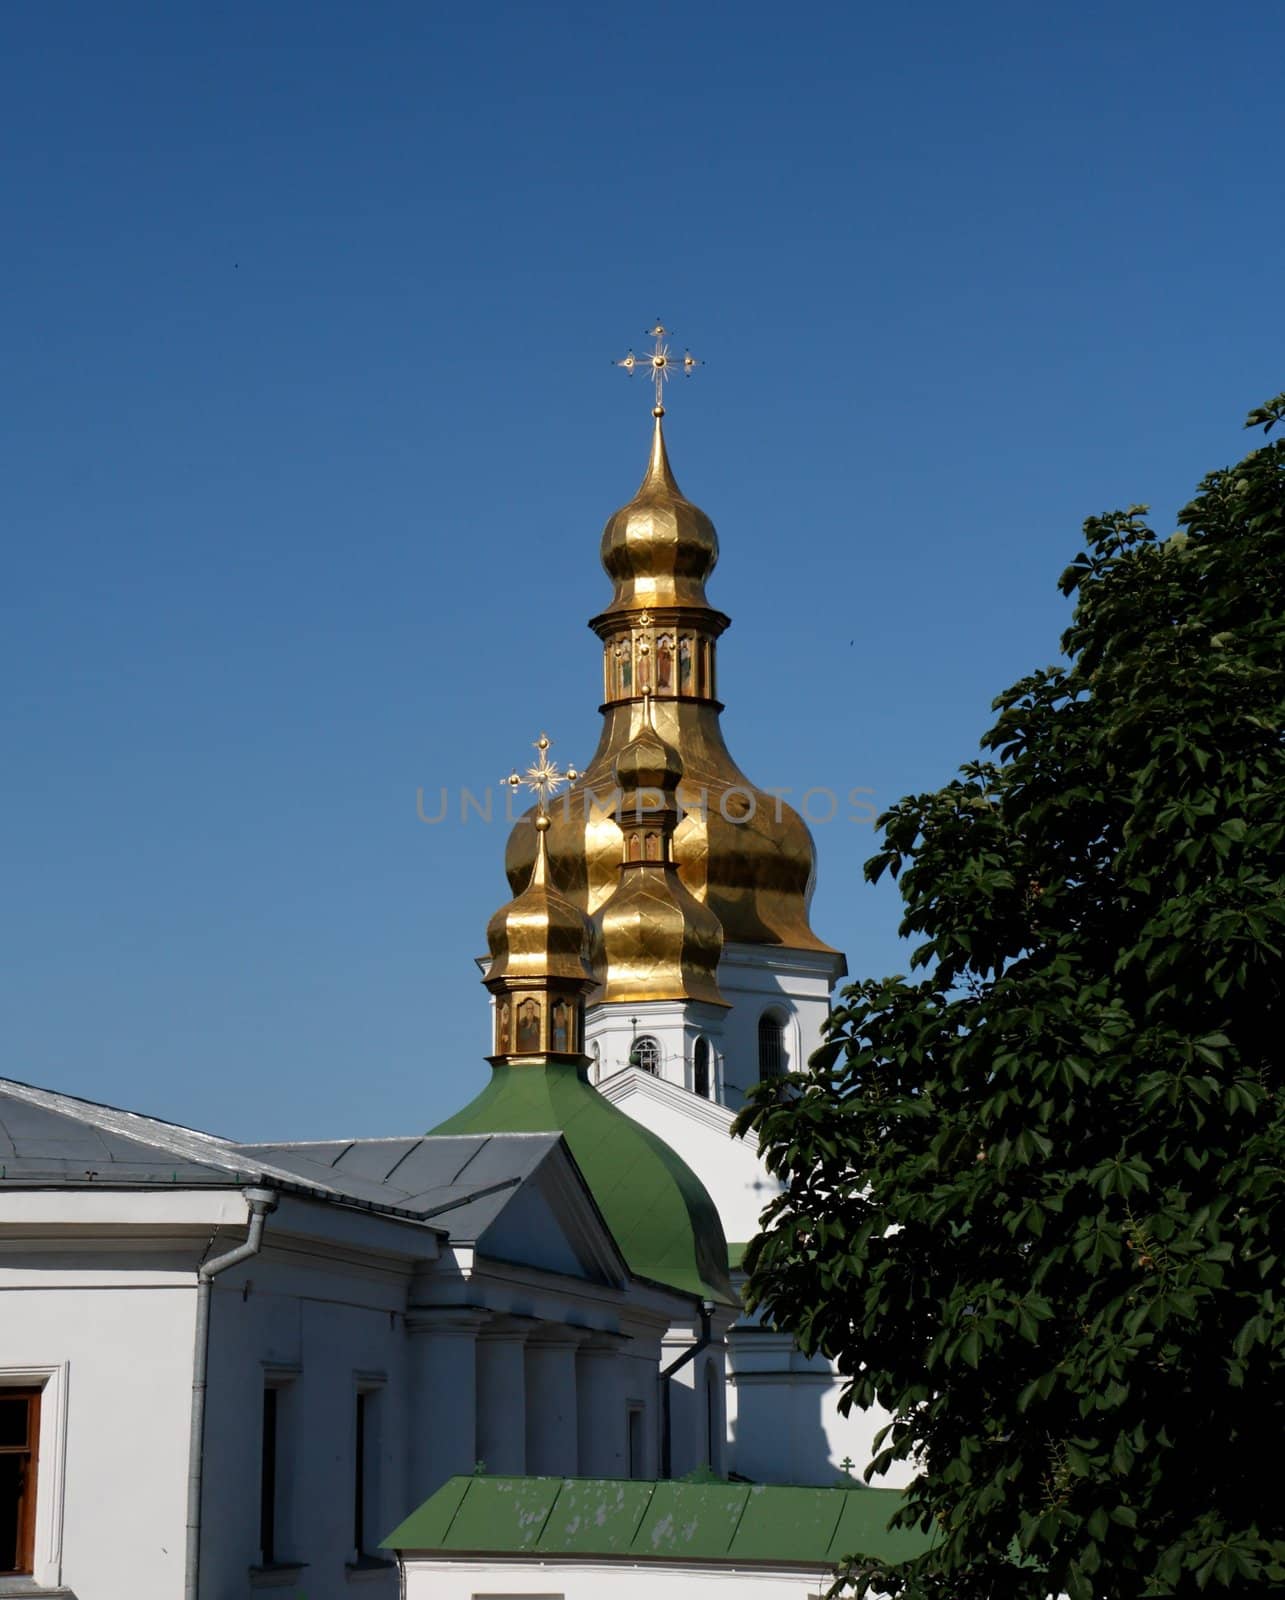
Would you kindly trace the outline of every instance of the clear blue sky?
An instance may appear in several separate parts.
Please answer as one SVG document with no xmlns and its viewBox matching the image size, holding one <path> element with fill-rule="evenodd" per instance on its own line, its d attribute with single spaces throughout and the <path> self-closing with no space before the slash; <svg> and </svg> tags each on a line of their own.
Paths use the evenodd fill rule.
<svg viewBox="0 0 1285 1600">
<path fill-rule="evenodd" d="M 419 823 L 415 790 L 491 784 L 547 725 L 561 757 L 587 758 L 598 733 L 599 647 L 584 625 L 609 592 L 596 558 L 601 525 L 641 476 L 649 426 L 646 391 L 608 365 L 659 313 L 709 364 L 672 396 L 669 439 L 680 483 L 717 521 L 724 551 L 711 596 L 735 618 L 721 655 L 729 744 L 760 784 L 872 788 L 879 803 L 943 782 L 974 752 L 995 692 L 1053 656 L 1068 613 L 1054 586 L 1087 514 L 1145 500 L 1166 529 L 1201 473 L 1244 452 L 1243 413 L 1285 385 L 1280 313 L 1285 218 L 1279 157 L 1285 12 L 1240 3 L 686 5 L 348 3 L 28 4 L 1 14 L 0 511 L 3 533 L 2 1073 L 247 1137 L 397 1133 L 426 1128 L 484 1081 L 485 997 L 472 962 L 504 889 L 502 826 Z M 896 895 L 861 883 L 872 829 L 839 821 L 816 828 L 821 873 L 813 921 L 863 976 L 903 969 Z"/>
</svg>

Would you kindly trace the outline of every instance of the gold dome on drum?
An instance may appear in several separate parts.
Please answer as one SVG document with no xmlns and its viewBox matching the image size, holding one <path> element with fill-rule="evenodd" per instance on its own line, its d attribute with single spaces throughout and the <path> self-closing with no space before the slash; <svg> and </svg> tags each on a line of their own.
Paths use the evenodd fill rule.
<svg viewBox="0 0 1285 1600">
<path fill-rule="evenodd" d="M 716 979 L 723 943 L 722 927 L 715 913 L 695 898 L 680 879 L 673 857 L 673 836 L 681 818 L 676 793 L 684 769 L 677 751 L 659 736 L 652 721 L 650 696 L 645 696 L 640 729 L 619 754 L 613 770 L 620 795 L 618 816 L 622 843 L 615 888 L 597 914 L 595 958 L 603 982 L 598 998 L 605 1003 L 656 1000 L 693 1000 L 725 1007 Z"/>
<path fill-rule="evenodd" d="M 547 842 L 550 871 L 562 894 L 596 919 L 619 884 L 624 834 L 617 820 L 616 764 L 629 744 L 645 733 L 644 695 L 651 698 L 651 728 L 681 759 L 683 778 L 677 795 L 683 814 L 672 839 L 673 858 L 683 887 L 718 918 L 724 942 L 831 952 L 810 928 L 809 911 L 815 872 L 815 848 L 807 826 L 792 806 L 752 785 L 732 759 L 723 740 L 715 670 L 716 641 L 730 619 L 708 605 L 703 585 L 718 556 L 717 536 L 708 517 L 683 497 L 670 468 L 658 416 L 647 473 L 636 498 L 609 520 L 602 538 L 602 560 L 616 587 L 610 607 L 591 621 L 604 649 L 604 722 L 597 750 L 583 775 L 552 804 Z M 535 855 L 535 834 L 526 818 L 510 834 L 505 867 L 514 890 L 528 881 Z M 672 965 L 679 960 L 675 931 L 659 917 L 649 938 L 652 959 Z M 598 978 L 610 987 L 612 974 L 599 971 Z"/>
<path fill-rule="evenodd" d="M 592 927 L 584 911 L 551 886 L 546 841 L 551 819 L 537 814 L 533 822 L 521 825 L 534 841 L 533 859 L 524 876 L 528 885 L 492 916 L 486 932 L 491 959 L 485 981 L 490 985 L 504 980 L 516 984 L 553 982 L 592 983 L 591 954 Z"/>
<path fill-rule="evenodd" d="M 668 463 L 660 415 L 656 417 L 648 469 L 634 498 L 607 521 L 601 540 L 601 562 L 616 586 L 608 612 L 691 606 L 709 609 L 703 586 L 718 560 L 718 539 L 711 519 L 682 495 Z"/>
</svg>

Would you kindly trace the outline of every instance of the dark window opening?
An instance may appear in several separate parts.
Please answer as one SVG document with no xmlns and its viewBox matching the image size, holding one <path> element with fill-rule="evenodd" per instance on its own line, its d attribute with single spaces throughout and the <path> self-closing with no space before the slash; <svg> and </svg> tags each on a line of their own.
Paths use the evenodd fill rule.
<svg viewBox="0 0 1285 1600">
<path fill-rule="evenodd" d="M 718 1414 L 719 1414 L 716 1371 L 713 1363 L 707 1363 L 705 1370 L 706 1425 L 706 1463 L 712 1470 L 716 1468 L 718 1458 L 717 1445 L 719 1441 Z"/>
<path fill-rule="evenodd" d="M 265 1566 L 276 1563 L 278 1466 L 278 1436 L 279 1390 L 273 1386 L 264 1389 L 261 1458 L 260 1536 L 261 1561 Z"/>
<path fill-rule="evenodd" d="M 630 1065 L 652 1075 L 658 1075 L 661 1062 L 661 1051 L 658 1043 L 653 1037 L 644 1035 L 637 1038 L 632 1045 L 629 1058 Z"/>
<path fill-rule="evenodd" d="M 632 1405 L 627 1410 L 627 1436 L 628 1476 L 632 1479 L 642 1479 L 645 1473 L 645 1465 L 643 1446 L 643 1422 L 644 1414 L 642 1406 Z"/>
<path fill-rule="evenodd" d="M 758 1029 L 759 1072 L 761 1079 L 781 1077 L 785 1072 L 784 1026 L 781 1020 L 769 1013 L 765 1013 L 759 1018 Z"/>
<path fill-rule="evenodd" d="M 356 1558 L 383 1559 L 378 1547 L 385 1528 L 381 1528 L 379 1475 L 382 1404 L 382 1393 L 378 1388 L 357 1391 L 355 1398 L 355 1414 L 353 1514 L 353 1542 Z"/>
<path fill-rule="evenodd" d="M 33 1570 L 34 1532 L 40 1404 L 40 1391 L 36 1389 L 0 1389 L 0 1575 L 30 1575 Z"/>
<path fill-rule="evenodd" d="M 710 1050 L 708 1040 L 701 1038 L 696 1041 L 693 1060 L 693 1089 L 697 1095 L 708 1099 L 710 1095 Z"/>
<path fill-rule="evenodd" d="M 365 1555 L 366 1535 L 366 1477 L 367 1471 L 366 1448 L 367 1394 L 358 1391 L 356 1400 L 354 1470 L 354 1547 L 358 1557 Z"/>
</svg>

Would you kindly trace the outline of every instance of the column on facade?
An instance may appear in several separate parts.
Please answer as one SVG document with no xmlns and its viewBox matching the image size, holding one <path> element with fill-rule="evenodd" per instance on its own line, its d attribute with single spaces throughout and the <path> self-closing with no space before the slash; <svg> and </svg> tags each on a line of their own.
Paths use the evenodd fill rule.
<svg viewBox="0 0 1285 1600">
<path fill-rule="evenodd" d="M 492 1319 L 479 1331 L 477 1349 L 477 1453 L 490 1475 L 523 1475 L 527 1470 L 526 1340 L 534 1324 L 531 1319 L 503 1316 Z"/>
<path fill-rule="evenodd" d="M 576 1475 L 578 1466 L 577 1351 L 587 1332 L 557 1325 L 538 1326 L 528 1338 L 525 1349 L 526 1419 L 526 1472 L 535 1475 Z"/>
<path fill-rule="evenodd" d="M 407 1317 L 411 1405 L 409 1462 L 411 1502 L 417 1504 L 432 1494 L 449 1476 L 472 1473 L 477 1459 L 476 1437 L 477 1333 L 488 1319 L 488 1313 L 471 1308 L 431 1308 L 414 1311 Z"/>
<path fill-rule="evenodd" d="M 582 1344 L 577 1355 L 579 1473 L 584 1476 L 607 1477 L 628 1477 L 628 1424 L 626 1390 L 626 1368 L 621 1349 L 629 1342 L 624 1335 L 596 1334 Z"/>
</svg>

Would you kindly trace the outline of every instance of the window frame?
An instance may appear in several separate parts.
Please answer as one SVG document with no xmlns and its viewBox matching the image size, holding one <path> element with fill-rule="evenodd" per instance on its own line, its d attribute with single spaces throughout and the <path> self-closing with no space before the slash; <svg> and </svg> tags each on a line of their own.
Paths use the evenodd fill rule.
<svg viewBox="0 0 1285 1600">
<path fill-rule="evenodd" d="M 659 1040 L 652 1034 L 638 1034 L 631 1042 L 628 1064 L 636 1069 L 654 1077 L 660 1078 L 664 1056 Z M 654 1055 L 655 1066 L 645 1066 L 640 1058 L 644 1051 L 649 1055 Z"/>
<path fill-rule="evenodd" d="M 384 1396 L 387 1386 L 386 1375 L 356 1372 L 354 1376 L 353 1397 L 353 1448 L 351 1462 L 353 1473 L 353 1562 L 360 1564 L 390 1565 L 379 1546 L 379 1527 L 383 1525 L 381 1455 L 385 1417 Z"/>
<path fill-rule="evenodd" d="M 31 1578 L 35 1584 L 56 1589 L 62 1583 L 62 1560 L 69 1362 L 0 1366 L 0 1389 L 40 1389 L 40 1411 L 36 1444 L 37 1460 L 37 1480 L 34 1497 Z"/>
<path fill-rule="evenodd" d="M 756 1027 L 757 1061 L 759 1082 L 786 1077 L 790 1070 L 790 1053 L 786 1037 L 788 1021 L 776 1008 L 767 1008 L 759 1016 Z M 774 1070 L 766 1070 L 764 1043 L 764 1025 L 770 1025 L 774 1031 L 777 1056 Z"/>
<path fill-rule="evenodd" d="M 648 1464 L 645 1431 L 646 1406 L 642 1400 L 630 1399 L 626 1401 L 626 1477 L 631 1481 L 646 1481 L 648 1473 Z"/>
<path fill-rule="evenodd" d="M 708 1038 L 702 1034 L 695 1041 L 693 1047 L 692 1092 L 701 1098 L 712 1101 L 716 1099 L 713 1068 L 713 1052 Z M 703 1090 L 700 1083 L 702 1067 L 705 1082 Z"/>
<path fill-rule="evenodd" d="M 22 1444 L 7 1444 L 0 1440 L 0 1457 L 24 1460 L 28 1466 L 16 1502 L 14 1565 L 0 1570 L 1 1577 L 33 1577 L 35 1561 L 36 1510 L 40 1483 L 40 1442 L 42 1385 L 5 1385 L 7 1393 L 0 1397 L 11 1402 L 16 1399 L 25 1401 L 26 1420 Z"/>
<path fill-rule="evenodd" d="M 297 1464 L 294 1414 L 298 1403 L 297 1386 L 301 1369 L 264 1363 L 262 1370 L 260 1422 L 258 1560 L 252 1571 L 278 1571 L 297 1567 L 301 1564 L 297 1551 L 296 1500 Z M 271 1408 L 274 1421 L 271 1479 L 266 1476 L 267 1454 L 266 1421 L 269 1409 L 268 1394 L 273 1396 Z M 271 1528 L 265 1531 L 265 1511 L 271 1509 Z M 262 1535 L 269 1530 L 273 1537 L 266 1548 Z M 266 1493 L 271 1482 L 271 1497 Z"/>
</svg>

